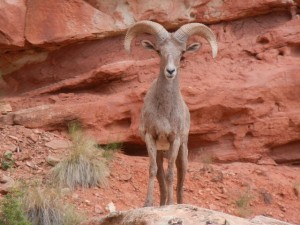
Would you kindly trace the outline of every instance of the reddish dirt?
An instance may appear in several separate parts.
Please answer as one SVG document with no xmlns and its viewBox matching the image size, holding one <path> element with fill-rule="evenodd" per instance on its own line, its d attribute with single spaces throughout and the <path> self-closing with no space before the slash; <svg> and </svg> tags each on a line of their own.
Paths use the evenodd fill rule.
<svg viewBox="0 0 300 225">
<path fill-rule="evenodd" d="M 300 198 L 295 189 L 296 185 L 300 183 L 300 167 L 284 165 L 267 165 L 268 161 L 263 165 L 239 162 L 224 164 L 213 163 L 210 158 L 201 158 L 191 155 L 188 172 L 185 184 L 185 203 L 192 204 L 202 207 L 225 212 L 231 214 L 252 217 L 256 215 L 265 215 L 296 224 L 300 223 Z M 87 189 L 78 189 L 65 197 L 67 201 L 74 204 L 79 209 L 90 217 L 94 216 L 101 217 L 109 212 L 104 208 L 112 201 L 118 210 L 126 210 L 142 206 L 146 191 L 148 175 L 147 169 L 148 165 L 148 157 L 136 156 L 130 156 L 121 152 L 116 154 L 114 159 L 110 163 L 111 174 L 109 178 L 109 186 L 105 188 L 95 187 Z M 46 179 L 51 167 L 44 161 L 48 154 L 62 159 L 68 152 L 63 149 L 52 150 L 44 144 L 50 141 L 55 140 L 67 140 L 66 135 L 42 131 L 37 129 L 33 130 L 18 126 L 2 126 L 0 134 L 1 158 L 6 150 L 12 150 L 19 146 L 20 152 L 13 152 L 13 157 L 16 162 L 15 168 L 0 172 L 15 179 Z M 249 207 L 239 208 L 236 203 L 244 194 L 249 194 Z M 156 183 L 155 198 L 158 206 L 158 187 Z"/>
</svg>

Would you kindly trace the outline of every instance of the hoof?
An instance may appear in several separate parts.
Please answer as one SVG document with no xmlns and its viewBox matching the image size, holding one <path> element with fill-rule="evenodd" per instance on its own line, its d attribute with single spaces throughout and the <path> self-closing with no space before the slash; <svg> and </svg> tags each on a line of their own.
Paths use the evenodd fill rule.
<svg viewBox="0 0 300 225">
<path fill-rule="evenodd" d="M 144 203 L 144 206 L 142 207 L 152 207 L 153 205 L 153 203 L 149 203 L 148 202 Z"/>
</svg>

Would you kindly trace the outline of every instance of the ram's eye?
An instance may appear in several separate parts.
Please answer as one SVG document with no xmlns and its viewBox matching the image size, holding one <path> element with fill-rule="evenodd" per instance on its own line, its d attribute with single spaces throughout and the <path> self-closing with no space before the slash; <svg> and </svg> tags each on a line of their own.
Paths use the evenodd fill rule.
<svg viewBox="0 0 300 225">
<path fill-rule="evenodd" d="M 161 56 L 161 52 L 158 50 L 156 50 L 159 56 L 160 54 Z"/>
</svg>

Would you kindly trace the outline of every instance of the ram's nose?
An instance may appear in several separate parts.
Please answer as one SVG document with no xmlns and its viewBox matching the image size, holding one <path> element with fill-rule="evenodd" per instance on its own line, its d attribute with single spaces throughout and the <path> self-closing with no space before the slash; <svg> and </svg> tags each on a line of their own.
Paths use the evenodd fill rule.
<svg viewBox="0 0 300 225">
<path fill-rule="evenodd" d="M 176 68 L 172 67 L 167 67 L 165 70 L 165 75 L 167 79 L 173 79 L 176 75 Z"/>
<path fill-rule="evenodd" d="M 175 69 L 168 69 L 167 67 L 166 71 L 171 75 L 175 72 Z"/>
</svg>

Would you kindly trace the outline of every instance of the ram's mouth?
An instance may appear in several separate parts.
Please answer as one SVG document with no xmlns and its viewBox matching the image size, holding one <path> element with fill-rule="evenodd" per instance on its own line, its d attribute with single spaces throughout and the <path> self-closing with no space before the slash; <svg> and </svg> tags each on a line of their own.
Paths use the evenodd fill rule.
<svg viewBox="0 0 300 225">
<path fill-rule="evenodd" d="M 175 78 L 175 75 L 165 75 L 168 80 L 171 80 Z"/>
</svg>

